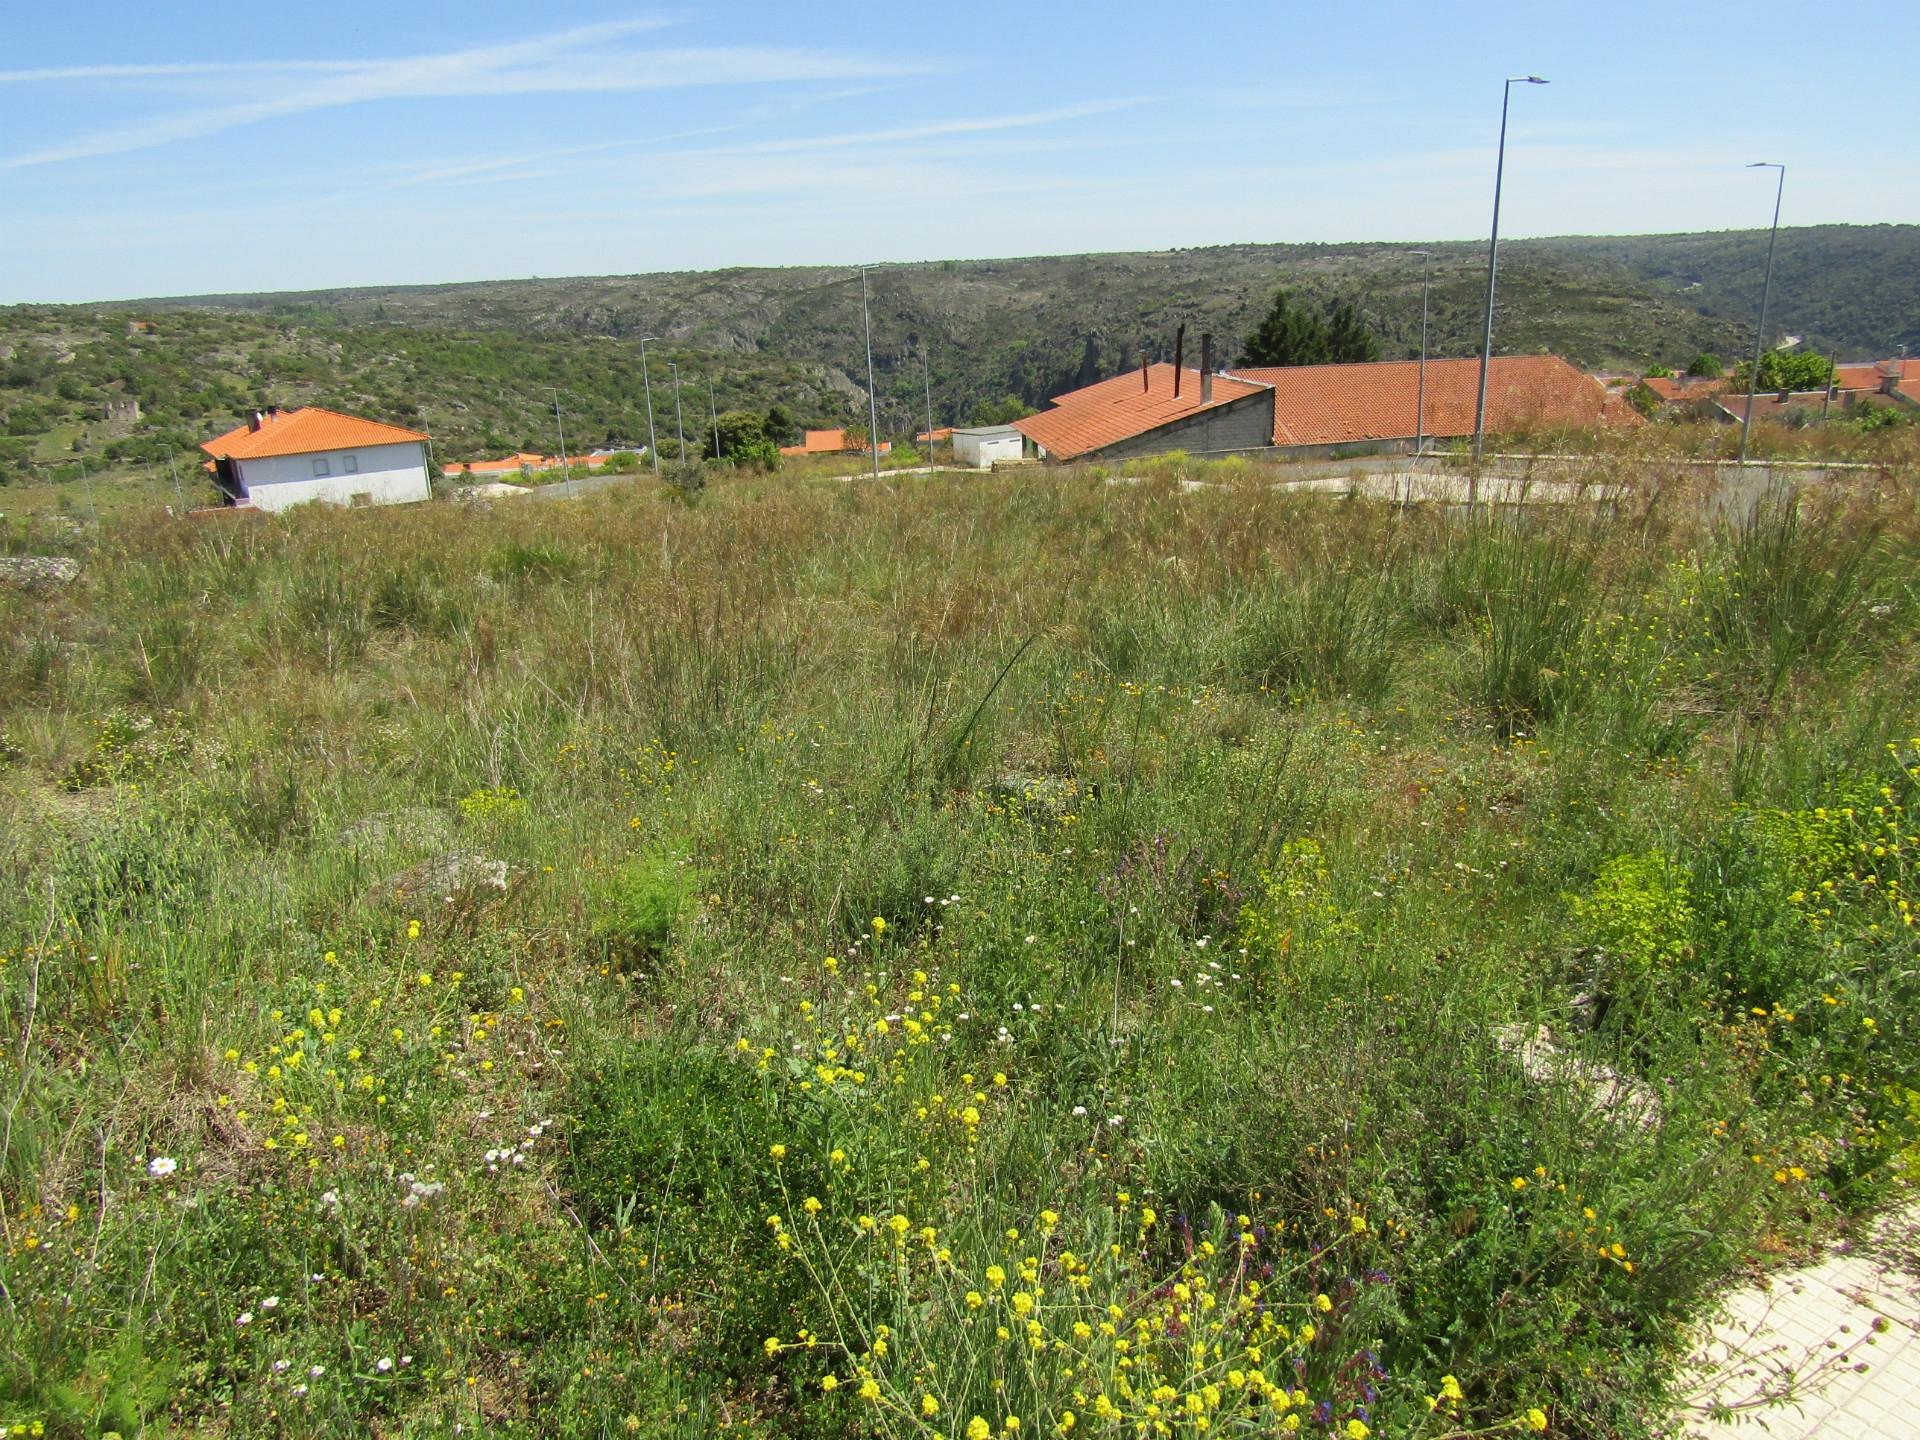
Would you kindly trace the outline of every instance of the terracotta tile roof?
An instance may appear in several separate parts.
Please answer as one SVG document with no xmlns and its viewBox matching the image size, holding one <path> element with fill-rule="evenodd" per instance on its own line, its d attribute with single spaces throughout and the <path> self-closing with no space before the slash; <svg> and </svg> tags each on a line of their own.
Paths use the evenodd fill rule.
<svg viewBox="0 0 1920 1440">
<path fill-rule="evenodd" d="M 202 444 L 200 448 L 217 458 L 248 459 L 350 449 L 357 447 L 428 440 L 427 434 L 311 406 L 293 410 L 268 412 L 257 431 L 248 423 Z"/>
<path fill-rule="evenodd" d="M 1235 376 L 1272 385 L 1275 392 L 1274 443 L 1278 446 L 1332 445 L 1414 437 L 1419 390 L 1419 361 L 1388 361 L 1365 364 L 1239 369 Z M 1551 356 L 1495 357 L 1488 380 L 1487 430 L 1508 431 L 1531 425 L 1639 424 L 1642 418 L 1622 398 L 1564 360 Z M 1452 439 L 1473 434 L 1479 366 L 1478 359 L 1429 360 L 1426 366 L 1425 435 Z"/>
<path fill-rule="evenodd" d="M 1757 420 L 1780 418 L 1791 411 L 1817 412 L 1826 406 L 1827 390 L 1792 392 L 1783 400 L 1777 392 L 1763 392 L 1754 396 L 1753 413 Z M 1737 421 L 1744 421 L 1747 399 L 1745 391 L 1715 396 L 1714 407 Z M 1835 407 L 1841 403 L 1836 396 Z"/>
<path fill-rule="evenodd" d="M 1145 385 L 1138 369 L 1054 398 L 1052 408 L 1014 422 L 1014 426 L 1057 459 L 1075 458 L 1198 413 L 1260 392 L 1266 386 L 1257 380 L 1215 375 L 1211 402 L 1203 407 L 1200 397 L 1200 371 L 1190 368 L 1182 370 L 1179 397 L 1174 397 L 1174 366 L 1163 361 L 1149 366 Z"/>
<path fill-rule="evenodd" d="M 1722 377 L 1699 377 L 1677 376 L 1666 377 L 1646 376 L 1639 383 L 1659 397 L 1663 402 L 1682 403 L 1706 398 L 1726 390 L 1730 382 Z"/>
<path fill-rule="evenodd" d="M 519 452 L 500 459 L 450 463 L 443 468 L 443 475 L 504 474 L 561 469 L 563 462 L 561 457 L 529 452 Z M 603 468 L 610 462 L 610 454 L 590 453 L 566 456 L 565 463 L 568 467 Z"/>
<path fill-rule="evenodd" d="M 450 463 L 444 467 L 443 473 L 450 475 L 459 474 L 491 474 L 516 473 L 525 468 L 530 469 L 541 468 L 546 458 L 536 453 L 520 452 L 500 459 Z"/>
<path fill-rule="evenodd" d="M 1897 370 L 1902 386 L 1920 381 L 1920 358 L 1879 362 L 1842 364 L 1835 366 L 1835 380 L 1841 391 L 1854 390 L 1878 391 L 1881 387 L 1885 376 Z"/>
<path fill-rule="evenodd" d="M 915 438 L 916 442 L 938 442 L 950 439 L 953 433 L 954 427 L 948 426 L 934 428 L 931 432 L 923 431 L 916 433 Z"/>
</svg>

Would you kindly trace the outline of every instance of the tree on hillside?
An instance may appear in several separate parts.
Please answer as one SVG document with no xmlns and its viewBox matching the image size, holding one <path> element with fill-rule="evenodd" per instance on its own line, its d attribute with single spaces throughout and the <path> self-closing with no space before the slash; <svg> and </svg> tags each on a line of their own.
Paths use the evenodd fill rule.
<svg viewBox="0 0 1920 1440">
<path fill-rule="evenodd" d="M 1325 347 L 1324 326 L 1306 308 L 1295 305 L 1287 291 L 1282 288 L 1248 342 L 1238 363 L 1243 366 L 1276 366 L 1320 363 Z"/>
<path fill-rule="evenodd" d="M 714 426 L 718 436 L 718 447 L 708 440 L 703 447 L 708 459 L 724 459 L 739 464 L 759 465 L 771 469 L 779 463 L 779 447 L 767 436 L 764 417 L 749 411 L 731 410 L 718 415 Z"/>
<path fill-rule="evenodd" d="M 791 414 L 783 405 L 775 404 L 768 409 L 763 424 L 764 437 L 777 447 L 798 443 L 800 439 L 800 427 Z"/>
<path fill-rule="evenodd" d="M 1833 380 L 1833 367 L 1827 357 L 1813 353 L 1770 351 L 1762 356 L 1757 390 L 1761 392 L 1776 391 L 1802 392 L 1826 388 Z M 1745 392 L 1752 372 L 1752 363 L 1743 361 L 1735 370 L 1734 387 L 1736 391 Z"/>
<path fill-rule="evenodd" d="M 1003 425 L 1035 413 L 1033 408 L 1015 395 L 1006 395 L 999 399 L 977 402 L 971 411 L 970 424 L 977 426 Z"/>
<path fill-rule="evenodd" d="M 1351 301 L 1342 301 L 1330 306 L 1323 316 L 1298 303 L 1284 288 L 1278 291 L 1272 304 L 1248 342 L 1238 363 L 1243 366 L 1284 366 L 1335 363 L 1359 363 L 1380 359 L 1380 345 Z"/>
<path fill-rule="evenodd" d="M 1379 360 L 1382 356 L 1379 343 L 1352 302 L 1343 300 L 1332 308 L 1326 323 L 1328 363 L 1365 363 Z"/>
<path fill-rule="evenodd" d="M 1719 356 L 1710 352 L 1703 352 L 1695 357 L 1687 368 L 1686 373 L 1689 377 L 1702 378 L 1718 378 L 1724 374 L 1724 364 Z"/>
<path fill-rule="evenodd" d="M 1645 369 L 1644 378 L 1671 378 L 1674 373 L 1670 368 L 1658 361 L 1653 361 Z"/>
</svg>

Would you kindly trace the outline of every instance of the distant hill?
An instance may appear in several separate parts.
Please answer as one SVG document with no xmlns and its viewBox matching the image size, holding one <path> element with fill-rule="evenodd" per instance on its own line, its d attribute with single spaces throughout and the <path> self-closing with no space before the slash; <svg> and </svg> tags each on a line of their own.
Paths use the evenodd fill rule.
<svg viewBox="0 0 1920 1440">
<path fill-rule="evenodd" d="M 550 385 L 560 388 L 571 445 L 645 440 L 639 337 L 649 334 L 657 429 L 673 434 L 672 364 L 680 366 L 682 421 L 691 443 L 708 420 L 708 380 L 718 409 L 783 406 L 801 423 L 864 420 L 864 361 L 858 272 L 806 267 L 189 297 L 113 304 L 0 308 L 0 474 L 44 473 L 81 457 L 163 456 L 227 425 L 249 406 L 317 402 L 426 427 L 447 456 L 553 446 Z M 1191 356 L 1204 329 L 1229 365 L 1279 285 L 1313 300 L 1355 299 L 1393 356 L 1418 354 L 1421 264 L 1406 245 L 1228 245 L 1179 251 L 929 263 L 871 271 L 875 357 L 886 432 L 924 423 L 928 379 L 939 421 L 966 420 L 978 405 L 1010 395 L 1029 403 L 1149 359 L 1171 358 L 1175 327 L 1186 322 Z M 1591 368 L 1639 369 L 1656 359 L 1678 368 L 1703 349 L 1733 358 L 1751 346 L 1767 237 L 1764 231 L 1636 237 L 1564 237 L 1504 245 L 1496 348 L 1505 353 L 1553 351 Z M 1821 226 L 1781 232 L 1772 328 L 1857 359 L 1920 348 L 1920 226 Z M 1434 244 L 1432 354 L 1473 354 L 1481 328 L 1485 249 L 1478 242 Z M 106 420 L 109 401 L 138 397 L 142 421 Z"/>
</svg>

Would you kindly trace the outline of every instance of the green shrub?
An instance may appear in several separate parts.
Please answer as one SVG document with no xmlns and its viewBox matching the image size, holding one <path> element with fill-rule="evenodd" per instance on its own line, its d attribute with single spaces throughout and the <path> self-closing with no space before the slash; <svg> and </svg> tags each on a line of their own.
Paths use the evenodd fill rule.
<svg viewBox="0 0 1920 1440">
<path fill-rule="evenodd" d="M 1693 956 L 1696 913 L 1690 899 L 1689 876 L 1663 854 L 1620 855 L 1605 862 L 1588 893 L 1571 897 L 1571 913 L 1585 940 L 1603 950 L 1602 983 L 1613 993 L 1645 1000 L 1650 992 L 1668 990 L 1667 978 Z"/>
<path fill-rule="evenodd" d="M 693 906 L 698 884 L 698 874 L 683 860 L 669 853 L 657 852 L 620 863 L 592 883 L 589 894 L 589 921 L 594 938 L 621 962 L 655 960 L 665 953 L 675 930 Z"/>
<path fill-rule="evenodd" d="M 683 1036 L 644 1040 L 577 1074 L 569 1089 L 572 1141 L 565 1163 L 567 1188 L 585 1219 L 631 1256 L 630 1282 L 699 1293 L 705 1310 L 699 1342 L 702 1363 L 738 1372 L 753 1363 L 764 1335 L 788 1327 L 792 1284 L 777 1275 L 775 1237 L 764 1218 L 783 1207 L 767 1176 L 769 1151 L 782 1129 L 755 1072 Z"/>
<path fill-rule="evenodd" d="M 578 556 L 563 546 L 550 542 L 529 543 L 510 541 L 496 549 L 486 560 L 485 572 L 498 582 L 568 579 L 578 573 L 581 567 Z"/>
<path fill-rule="evenodd" d="M 71 763 L 61 778 L 63 789 L 78 790 L 103 786 L 135 784 L 182 772 L 192 755 L 192 739 L 177 712 L 167 712 L 157 717 L 132 710 L 114 709 L 99 722 L 93 744 L 86 753 Z"/>
</svg>

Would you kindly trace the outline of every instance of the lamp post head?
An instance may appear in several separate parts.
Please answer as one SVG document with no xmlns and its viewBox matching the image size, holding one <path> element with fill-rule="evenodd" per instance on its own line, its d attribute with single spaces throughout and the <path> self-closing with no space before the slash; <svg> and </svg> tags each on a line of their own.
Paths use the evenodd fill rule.
<svg viewBox="0 0 1920 1440">
<path fill-rule="evenodd" d="M 1509 86 L 1514 83 L 1525 83 L 1535 85 L 1543 85 L 1551 83 L 1544 78 L 1532 75 L 1509 77 L 1506 82 Z"/>
<path fill-rule="evenodd" d="M 1775 168 L 1784 171 L 1785 167 L 1783 163 L 1777 162 L 1752 162 L 1744 168 Z"/>
</svg>

